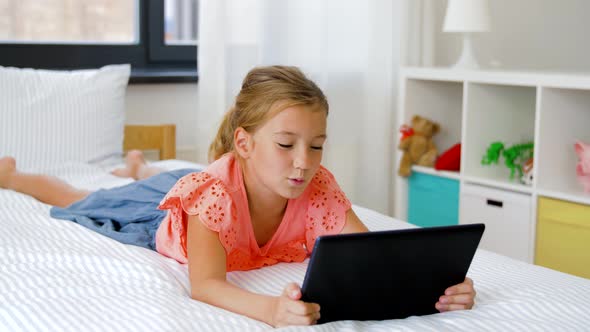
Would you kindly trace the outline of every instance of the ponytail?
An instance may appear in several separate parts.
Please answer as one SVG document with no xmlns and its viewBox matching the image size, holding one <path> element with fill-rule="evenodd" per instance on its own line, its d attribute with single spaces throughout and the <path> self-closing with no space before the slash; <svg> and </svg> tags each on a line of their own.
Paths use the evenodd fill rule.
<svg viewBox="0 0 590 332">
<path fill-rule="evenodd" d="M 208 154 L 208 158 L 209 162 L 213 162 L 226 153 L 232 151 L 233 147 L 233 137 L 235 129 L 231 123 L 231 117 L 235 111 L 235 107 L 233 107 L 227 112 L 226 112 L 219 127 L 216 135 L 209 148 Z"/>
</svg>

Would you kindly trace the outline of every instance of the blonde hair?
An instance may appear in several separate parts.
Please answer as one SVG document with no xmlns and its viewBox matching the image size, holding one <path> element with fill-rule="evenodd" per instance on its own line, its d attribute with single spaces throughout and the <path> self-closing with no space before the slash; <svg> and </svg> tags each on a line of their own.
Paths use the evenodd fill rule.
<svg viewBox="0 0 590 332">
<path fill-rule="evenodd" d="M 241 127 L 251 134 L 268 119 L 284 109 L 297 105 L 318 106 L 318 108 L 328 113 L 329 108 L 327 100 L 321 89 L 312 81 L 305 76 L 297 67 L 286 66 L 255 67 L 247 74 L 242 83 L 241 89 L 235 100 L 235 104 L 225 114 L 215 137 L 209 148 L 209 162 L 219 159 L 224 154 L 234 150 L 234 133 L 237 128 Z"/>
</svg>

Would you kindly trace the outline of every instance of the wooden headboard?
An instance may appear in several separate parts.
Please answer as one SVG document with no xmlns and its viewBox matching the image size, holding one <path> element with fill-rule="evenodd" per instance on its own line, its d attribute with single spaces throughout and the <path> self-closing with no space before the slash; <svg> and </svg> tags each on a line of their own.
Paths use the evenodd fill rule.
<svg viewBox="0 0 590 332">
<path fill-rule="evenodd" d="M 161 125 L 126 125 L 125 127 L 123 149 L 126 151 L 134 149 L 143 150 L 157 150 L 159 153 L 159 160 L 176 158 L 176 139 L 175 124 L 163 124 Z"/>
</svg>

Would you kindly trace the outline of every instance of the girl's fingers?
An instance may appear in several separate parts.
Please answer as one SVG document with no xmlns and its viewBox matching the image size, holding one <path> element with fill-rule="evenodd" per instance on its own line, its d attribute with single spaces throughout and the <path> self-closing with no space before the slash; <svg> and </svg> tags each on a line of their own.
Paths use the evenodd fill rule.
<svg viewBox="0 0 590 332">
<path fill-rule="evenodd" d="M 435 308 L 441 312 L 459 310 L 463 310 L 471 308 L 463 304 L 442 304 L 439 302 L 437 302 Z"/>
<path fill-rule="evenodd" d="M 288 321 L 288 325 L 311 325 L 316 324 L 320 317 L 320 313 L 318 312 L 314 312 L 307 315 L 302 315 L 290 314 L 287 320 Z"/>
<path fill-rule="evenodd" d="M 469 309 L 473 307 L 475 297 L 476 293 L 473 286 L 473 282 L 470 278 L 466 278 L 464 282 L 460 284 L 452 286 L 445 290 L 445 295 L 441 296 L 435 306 L 441 312 L 445 311 L 460 310 Z"/>
<path fill-rule="evenodd" d="M 473 285 L 473 281 L 469 278 L 466 278 L 464 282 L 450 287 L 445 290 L 445 295 L 449 295 L 465 293 L 475 293 Z"/>
<path fill-rule="evenodd" d="M 301 297 L 301 293 L 300 288 L 297 284 L 292 282 L 286 285 L 283 291 L 283 295 L 284 295 L 293 300 L 297 300 Z"/>
<path fill-rule="evenodd" d="M 457 294 L 459 295 L 445 296 L 441 296 L 439 299 L 439 303 L 444 304 L 457 304 L 472 305 L 474 299 L 472 295 L 470 294 Z"/>
<path fill-rule="evenodd" d="M 290 313 L 301 316 L 304 316 L 316 313 L 319 313 L 320 309 L 319 305 L 315 303 L 308 303 L 300 301 L 294 301 L 289 303 L 287 309 Z"/>
</svg>

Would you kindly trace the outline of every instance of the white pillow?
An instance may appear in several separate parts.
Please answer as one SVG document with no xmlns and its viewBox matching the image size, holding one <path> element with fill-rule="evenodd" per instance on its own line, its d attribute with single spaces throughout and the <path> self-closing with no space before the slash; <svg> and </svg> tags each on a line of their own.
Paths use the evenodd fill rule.
<svg viewBox="0 0 590 332">
<path fill-rule="evenodd" d="M 122 153 L 124 126 L 125 94 L 130 72 L 130 65 L 107 65 L 99 69 L 68 71 L 25 69 L 0 66 L 0 156 L 15 156 L 19 169 L 40 169 L 67 161 L 97 162 Z"/>
</svg>

